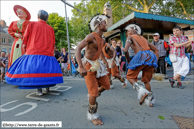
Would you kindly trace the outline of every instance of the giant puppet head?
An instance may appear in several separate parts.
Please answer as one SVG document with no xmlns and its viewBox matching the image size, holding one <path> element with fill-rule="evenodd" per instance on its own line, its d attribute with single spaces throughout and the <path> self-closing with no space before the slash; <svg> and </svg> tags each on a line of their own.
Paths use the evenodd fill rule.
<svg viewBox="0 0 194 129">
<path fill-rule="evenodd" d="M 43 10 L 39 10 L 38 13 L 38 17 L 42 20 L 47 21 L 48 17 L 48 13 L 47 12 Z"/>
<path fill-rule="evenodd" d="M 15 14 L 21 19 L 30 20 L 31 18 L 31 16 L 28 10 L 25 8 L 19 5 L 15 5 L 13 9 L 14 9 Z"/>
</svg>

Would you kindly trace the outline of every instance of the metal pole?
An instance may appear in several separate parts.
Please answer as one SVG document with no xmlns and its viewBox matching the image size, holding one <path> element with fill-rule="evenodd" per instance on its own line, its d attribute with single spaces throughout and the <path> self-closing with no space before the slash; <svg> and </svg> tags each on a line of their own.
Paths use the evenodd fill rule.
<svg viewBox="0 0 194 129">
<path fill-rule="evenodd" d="M 66 4 L 63 6 L 65 6 L 65 10 L 66 24 L 67 35 L 68 47 L 69 53 L 70 67 L 70 75 L 72 75 L 72 69 L 71 62 L 71 58 L 70 47 L 69 38 L 68 25 L 67 17 Z"/>
<path fill-rule="evenodd" d="M 61 50 L 61 38 L 60 40 L 60 52 Z"/>
<path fill-rule="evenodd" d="M 67 4 L 69 6 L 75 9 L 79 12 L 82 13 L 82 11 L 76 8 L 70 4 L 65 1 L 67 0 L 60 0 L 66 5 Z"/>
</svg>

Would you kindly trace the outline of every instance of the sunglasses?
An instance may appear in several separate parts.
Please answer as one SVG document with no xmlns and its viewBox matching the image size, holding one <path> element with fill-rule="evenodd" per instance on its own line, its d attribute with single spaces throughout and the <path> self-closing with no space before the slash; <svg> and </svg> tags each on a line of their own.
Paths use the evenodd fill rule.
<svg viewBox="0 0 194 129">
<path fill-rule="evenodd" d="M 18 13 L 23 13 L 25 12 L 21 10 L 19 11 L 15 11 Z"/>
</svg>

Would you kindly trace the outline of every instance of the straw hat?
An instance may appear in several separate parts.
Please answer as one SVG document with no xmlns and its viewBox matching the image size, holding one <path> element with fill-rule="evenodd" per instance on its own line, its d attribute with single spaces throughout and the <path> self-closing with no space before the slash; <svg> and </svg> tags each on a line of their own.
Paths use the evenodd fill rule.
<svg viewBox="0 0 194 129">
<path fill-rule="evenodd" d="M 15 14 L 18 16 L 16 11 L 17 11 L 18 8 L 23 10 L 27 15 L 26 20 L 30 20 L 31 18 L 31 16 L 28 10 L 22 6 L 19 5 L 15 5 L 13 9 L 14 9 Z"/>
</svg>

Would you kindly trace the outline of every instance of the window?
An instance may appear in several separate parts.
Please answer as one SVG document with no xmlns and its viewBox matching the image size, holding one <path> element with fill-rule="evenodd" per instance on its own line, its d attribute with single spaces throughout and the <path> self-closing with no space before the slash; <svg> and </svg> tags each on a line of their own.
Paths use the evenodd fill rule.
<svg viewBox="0 0 194 129">
<path fill-rule="evenodd" d="M 11 48 L 9 48 L 9 53 L 11 53 Z"/>
<path fill-rule="evenodd" d="M 2 51 L 6 52 L 7 54 L 7 52 L 6 48 L 2 48 Z"/>
<path fill-rule="evenodd" d="M 12 44 L 12 40 L 13 39 L 9 38 L 9 44 Z"/>
<path fill-rule="evenodd" d="M 5 44 L 6 42 L 6 38 L 4 37 L 2 37 L 2 43 Z"/>
</svg>

